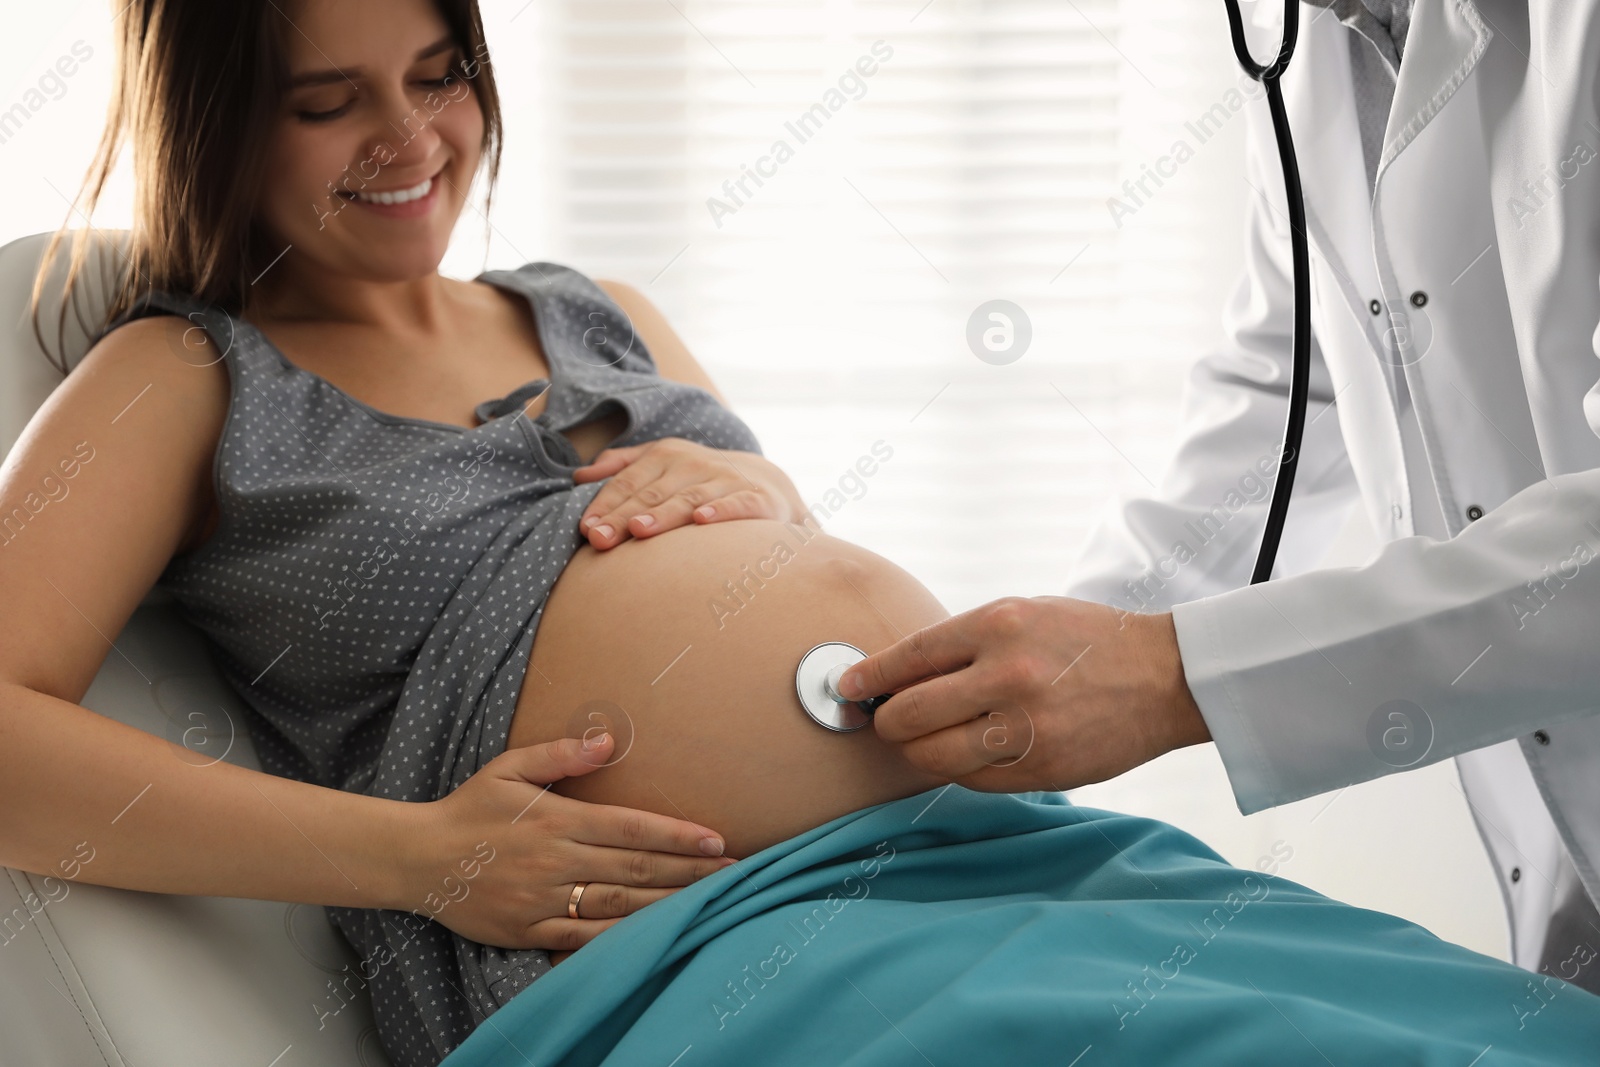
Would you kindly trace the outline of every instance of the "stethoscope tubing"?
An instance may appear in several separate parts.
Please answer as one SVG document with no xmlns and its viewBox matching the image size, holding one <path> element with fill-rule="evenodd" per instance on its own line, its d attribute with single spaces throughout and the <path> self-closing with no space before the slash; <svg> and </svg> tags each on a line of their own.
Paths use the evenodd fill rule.
<svg viewBox="0 0 1600 1067">
<path fill-rule="evenodd" d="M 1303 193 L 1292 136 L 1279 82 L 1292 57 L 1298 33 L 1298 0 L 1286 0 L 1282 43 L 1274 60 L 1265 66 L 1256 62 L 1250 53 L 1237 0 L 1225 0 L 1235 55 L 1246 74 L 1262 84 L 1267 98 L 1283 174 L 1290 227 L 1294 305 L 1289 399 L 1283 445 L 1261 542 L 1250 583 L 1255 585 L 1270 579 L 1281 540 L 1301 450 L 1308 398 L 1311 338 L 1309 256 L 1307 244 Z"/>
</svg>

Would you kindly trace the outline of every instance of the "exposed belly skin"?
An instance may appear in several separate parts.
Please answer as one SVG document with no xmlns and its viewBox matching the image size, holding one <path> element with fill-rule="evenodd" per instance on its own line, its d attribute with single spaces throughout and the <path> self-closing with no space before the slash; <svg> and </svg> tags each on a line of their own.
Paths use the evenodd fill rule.
<svg viewBox="0 0 1600 1067">
<path fill-rule="evenodd" d="M 632 538 L 602 553 L 584 544 L 557 580 L 546 603 L 510 731 L 508 747 L 535 744 L 604 727 L 617 738 L 611 763 L 584 776 L 554 783 L 553 791 L 579 800 L 644 809 L 701 823 L 724 836 L 729 856 L 742 858 L 843 814 L 946 783 L 906 761 L 898 744 L 881 741 L 871 726 L 846 734 L 826 730 L 804 715 L 794 689 L 795 669 L 804 652 L 822 641 L 845 641 L 872 654 L 950 614 L 918 580 L 882 556 L 810 528 L 772 520 L 744 520 L 679 528 L 642 540 Z"/>
</svg>

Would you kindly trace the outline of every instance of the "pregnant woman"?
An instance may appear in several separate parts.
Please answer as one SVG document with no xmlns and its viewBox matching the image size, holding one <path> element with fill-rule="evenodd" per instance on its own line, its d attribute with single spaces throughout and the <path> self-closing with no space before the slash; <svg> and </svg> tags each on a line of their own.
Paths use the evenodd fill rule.
<svg viewBox="0 0 1600 1067">
<path fill-rule="evenodd" d="M 369 990 L 385 1047 L 396 1064 L 585 1063 L 1034 1063 L 1311 1061 L 1466 1063 L 1492 1046 L 1496 1063 L 1568 1063 L 1600 1033 L 1600 998 L 1448 944 L 1401 920 L 1341 905 L 1267 871 L 1239 870 L 1170 825 L 1070 806 L 1057 794 L 979 794 L 921 771 L 871 729 L 833 734 L 803 717 L 792 686 L 799 656 L 824 640 L 877 651 L 949 614 L 917 580 L 886 559 L 819 531 L 789 483 L 641 295 L 545 261 L 455 282 L 437 271 L 485 150 L 498 151 L 498 103 L 472 0 L 135 0 L 120 13 L 119 86 L 91 202 L 129 130 L 139 183 L 126 278 L 93 347 L 32 420 L 0 480 L 5 495 L 88 432 L 105 443 L 73 506 L 51 508 L 0 554 L 5 731 L 0 863 L 44 871 L 59 846 L 148 786 L 87 874 L 106 885 L 323 903 L 362 961 L 344 984 Z M 211 641 L 268 775 L 220 764 L 201 776 L 155 739 L 101 720 L 77 705 L 121 626 L 153 584 L 169 591 Z M 672 509 L 709 503 L 718 513 L 688 523 Z"/>
</svg>

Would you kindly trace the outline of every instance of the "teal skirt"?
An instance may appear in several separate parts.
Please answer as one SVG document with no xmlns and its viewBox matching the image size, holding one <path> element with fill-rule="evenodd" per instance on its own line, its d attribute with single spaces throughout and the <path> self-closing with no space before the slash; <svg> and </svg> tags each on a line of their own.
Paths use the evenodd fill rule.
<svg viewBox="0 0 1600 1067">
<path fill-rule="evenodd" d="M 951 785 L 853 812 L 760 852 L 626 917 L 517 995 L 448 1055 L 443 1067 L 646 1067 L 882 1065 L 1097 1067 L 1101 1065 L 1396 1064 L 1474 1067 L 1600 1064 L 1600 996 L 1447 942 L 1401 918 L 1340 903 L 1271 872 L 1234 867 L 1194 837 L 1164 822 L 1072 805 L 1058 793 L 990 794 Z"/>
</svg>

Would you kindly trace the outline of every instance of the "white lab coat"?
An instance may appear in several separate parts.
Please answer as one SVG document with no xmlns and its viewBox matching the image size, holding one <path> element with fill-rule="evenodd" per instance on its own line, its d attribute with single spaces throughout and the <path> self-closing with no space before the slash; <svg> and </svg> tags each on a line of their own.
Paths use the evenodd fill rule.
<svg viewBox="0 0 1600 1067">
<path fill-rule="evenodd" d="M 1187 383 L 1180 447 L 1154 498 L 1119 502 L 1091 537 L 1066 592 L 1133 610 L 1172 610 L 1186 674 L 1245 814 L 1453 756 L 1506 899 L 1516 963 L 1534 968 L 1548 922 L 1561 841 L 1591 898 L 1600 899 L 1600 299 L 1600 21 L 1595 0 L 1417 0 L 1370 202 L 1354 103 L 1346 28 L 1332 15 L 1302 4 L 1300 44 L 1283 84 L 1302 175 L 1312 264 L 1314 352 L 1308 425 L 1276 581 L 1248 587 L 1267 505 L 1252 473 L 1273 468 L 1285 418 L 1292 307 L 1286 200 L 1265 100 L 1249 107 L 1247 269 L 1223 315 L 1228 344 L 1198 360 Z M 1309 571 L 1358 499 L 1385 544 L 1364 567 Z"/>
</svg>

